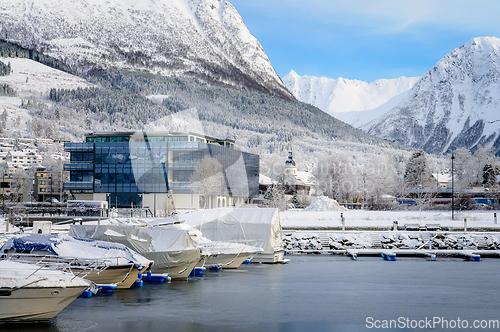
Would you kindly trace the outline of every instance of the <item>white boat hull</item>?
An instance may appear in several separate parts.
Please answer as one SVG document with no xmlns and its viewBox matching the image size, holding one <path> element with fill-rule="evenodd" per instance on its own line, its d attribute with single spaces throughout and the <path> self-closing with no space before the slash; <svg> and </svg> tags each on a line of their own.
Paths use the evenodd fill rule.
<svg viewBox="0 0 500 332">
<path fill-rule="evenodd" d="M 172 279 L 182 279 L 184 280 L 188 278 L 192 270 L 195 268 L 199 261 L 199 255 L 198 258 L 190 262 L 179 265 L 173 266 L 161 266 L 154 264 L 151 269 L 151 272 L 157 274 L 167 274 Z"/>
<path fill-rule="evenodd" d="M 285 259 L 284 256 L 284 250 L 278 250 L 280 251 L 275 251 L 272 253 L 260 253 L 256 254 L 254 258 L 252 259 L 252 263 L 262 263 L 271 264 L 286 263 L 290 260 Z"/>
<path fill-rule="evenodd" d="M 8 295 L 0 296 L 0 322 L 45 322 L 51 319 L 68 305 L 82 293 L 88 286 L 75 286 L 73 287 L 27 287 L 14 290 Z M 4 287 L 0 292 L 6 291 Z"/>
<path fill-rule="evenodd" d="M 247 259 L 250 254 L 244 253 L 240 254 L 219 254 L 215 256 L 211 256 L 204 260 L 202 259 L 197 265 L 197 267 L 216 265 L 220 265 L 224 269 L 236 269 Z"/>
</svg>

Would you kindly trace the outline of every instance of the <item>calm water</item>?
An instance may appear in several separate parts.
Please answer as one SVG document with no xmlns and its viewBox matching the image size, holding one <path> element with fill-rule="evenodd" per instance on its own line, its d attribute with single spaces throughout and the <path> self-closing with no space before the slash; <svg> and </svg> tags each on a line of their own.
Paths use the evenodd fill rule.
<svg viewBox="0 0 500 332">
<path fill-rule="evenodd" d="M 342 256 L 322 255 L 318 256 L 305 255 L 301 256 L 289 256 L 291 263 L 284 265 L 244 265 L 235 271 L 208 272 L 206 277 L 184 282 L 173 282 L 169 284 L 145 284 L 143 288 L 119 291 L 109 295 L 101 295 L 88 299 L 79 298 L 47 324 L 36 326 L 2 326 L 1 331 L 185 331 L 367 331 L 366 318 L 371 317 L 375 320 L 396 320 L 400 317 L 416 320 L 438 317 L 448 320 L 467 319 L 471 325 L 474 320 L 500 319 L 500 259 L 486 259 L 480 262 L 470 262 L 454 259 L 433 262 L 422 259 L 399 259 L 395 262 L 387 262 L 379 258 L 360 258 L 356 262 Z M 442 324 L 435 329 L 426 330 L 441 330 Z"/>
</svg>

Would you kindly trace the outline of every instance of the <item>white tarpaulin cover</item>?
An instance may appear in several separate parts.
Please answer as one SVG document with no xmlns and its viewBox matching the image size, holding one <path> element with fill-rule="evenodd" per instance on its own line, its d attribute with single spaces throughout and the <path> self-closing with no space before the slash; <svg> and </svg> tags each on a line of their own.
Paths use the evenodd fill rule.
<svg viewBox="0 0 500 332">
<path fill-rule="evenodd" d="M 39 266 L 34 264 L 29 264 L 8 260 L 0 260 L 0 288 L 18 288 L 31 287 L 35 288 L 40 287 L 74 287 L 78 286 L 83 287 L 87 287 L 91 285 L 90 281 L 79 278 L 70 273 Z"/>
<path fill-rule="evenodd" d="M 152 268 L 152 272 L 187 264 L 195 260 L 199 261 L 201 249 L 196 247 L 191 238 L 187 230 L 177 225 L 171 225 L 152 227 L 140 227 L 131 225 L 115 224 L 109 225 L 72 225 L 68 234 L 75 237 L 120 243 L 134 250 L 149 259 L 153 260 L 154 264 Z"/>
<path fill-rule="evenodd" d="M 197 211 L 162 219 L 155 220 L 159 224 L 178 221 L 183 221 L 187 224 L 196 228 L 202 232 L 203 236 L 213 241 L 217 241 L 236 242 L 262 248 L 266 254 L 271 254 L 278 250 L 282 250 L 282 237 L 278 209 L 254 208 L 237 208 L 227 207 L 214 209 Z"/>
<path fill-rule="evenodd" d="M 68 235 L 58 234 L 22 234 L 11 238 L 0 249 L 3 252 L 14 250 L 18 252 L 47 252 L 63 258 L 73 258 L 95 260 L 108 260 L 113 264 L 124 264 L 133 263 L 140 270 L 150 265 L 151 261 L 122 244 L 84 239 L 79 239 Z"/>
</svg>

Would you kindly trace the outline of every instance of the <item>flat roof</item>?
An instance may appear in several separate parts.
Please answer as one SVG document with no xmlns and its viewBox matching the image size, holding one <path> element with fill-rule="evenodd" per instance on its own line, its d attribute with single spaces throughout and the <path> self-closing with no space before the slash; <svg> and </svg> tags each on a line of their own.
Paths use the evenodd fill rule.
<svg viewBox="0 0 500 332">
<path fill-rule="evenodd" d="M 191 132 L 185 133 L 187 132 L 173 132 L 151 131 L 141 131 L 143 132 L 137 131 L 139 132 L 97 132 L 85 133 L 85 137 L 122 137 L 126 136 L 130 137 L 136 134 L 142 133 L 149 137 L 154 136 L 187 136 L 189 135 L 201 137 L 209 140 L 218 141 L 225 141 L 234 143 L 236 141 L 232 139 L 221 139 L 210 136 L 195 133 Z"/>
</svg>

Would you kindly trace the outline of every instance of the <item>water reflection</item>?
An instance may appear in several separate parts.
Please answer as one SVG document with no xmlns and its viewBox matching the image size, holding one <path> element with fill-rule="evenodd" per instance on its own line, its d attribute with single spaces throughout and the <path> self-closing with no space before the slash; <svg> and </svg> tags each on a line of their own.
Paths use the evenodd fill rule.
<svg viewBox="0 0 500 332">
<path fill-rule="evenodd" d="M 497 277 L 500 273 L 500 259 L 486 259 L 480 262 L 466 262 L 454 259 L 448 259 L 432 262 L 421 259 L 402 259 L 395 262 L 386 262 L 379 258 L 359 258 L 357 262 L 344 257 L 330 256 L 292 256 L 292 261 L 286 265 L 249 265 L 235 271 L 207 272 L 207 276 L 189 281 L 160 284 L 145 284 L 143 288 L 117 291 L 113 294 L 86 299 L 79 298 L 47 324 L 40 326 L 25 326 L 12 329 L 1 327 L 2 331 L 136 331 L 140 330 L 163 331 L 243 331 L 357 331 L 366 330 L 366 318 L 393 319 L 408 317 L 415 319 L 438 316 L 453 319 L 498 319 L 500 290 L 497 286 Z"/>
</svg>

